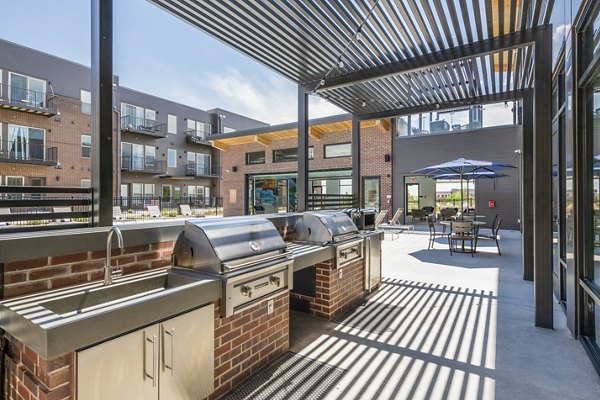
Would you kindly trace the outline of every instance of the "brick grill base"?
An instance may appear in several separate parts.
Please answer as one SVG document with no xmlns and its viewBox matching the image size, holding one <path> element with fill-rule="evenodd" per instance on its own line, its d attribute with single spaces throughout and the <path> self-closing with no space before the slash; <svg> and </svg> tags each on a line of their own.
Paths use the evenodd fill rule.
<svg viewBox="0 0 600 400">
<path fill-rule="evenodd" d="M 361 299 L 365 295 L 364 288 L 364 259 L 356 260 L 341 269 L 343 277 L 339 278 L 339 269 L 333 269 L 334 261 L 336 260 L 332 259 L 315 265 L 316 269 L 316 297 L 307 296 L 295 293 L 290 294 L 296 298 L 309 301 L 310 305 L 310 314 L 322 318 L 329 320 L 333 319 L 335 315 L 353 305 Z"/>
<path fill-rule="evenodd" d="M 289 295 L 286 293 L 274 298 L 274 310 L 272 314 L 267 314 L 267 302 L 264 301 L 238 314 L 225 318 L 220 318 L 218 307 L 215 308 L 215 392 L 208 398 L 215 399 L 226 393 L 253 373 L 278 356 L 289 349 Z"/>
</svg>

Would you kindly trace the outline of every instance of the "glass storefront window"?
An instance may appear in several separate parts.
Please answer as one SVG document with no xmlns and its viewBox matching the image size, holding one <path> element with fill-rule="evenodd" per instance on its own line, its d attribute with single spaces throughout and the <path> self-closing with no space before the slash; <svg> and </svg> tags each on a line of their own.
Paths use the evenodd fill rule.
<svg viewBox="0 0 600 400">
<path fill-rule="evenodd" d="M 592 169 L 591 173 L 593 182 L 593 225 L 594 251 L 594 263 L 593 280 L 600 285 L 600 77 L 598 77 L 593 85 L 593 106 L 592 110 L 593 140 L 593 152 Z"/>
</svg>

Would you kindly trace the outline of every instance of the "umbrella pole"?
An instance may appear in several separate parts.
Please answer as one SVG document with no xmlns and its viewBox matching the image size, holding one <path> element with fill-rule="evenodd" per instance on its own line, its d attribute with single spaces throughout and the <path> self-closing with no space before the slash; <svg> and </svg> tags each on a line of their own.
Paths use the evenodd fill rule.
<svg viewBox="0 0 600 400">
<path fill-rule="evenodd" d="M 463 209 L 459 212 L 461 212 L 461 220 L 464 220 L 464 216 L 463 201 L 463 175 L 461 172 L 460 177 L 460 189 L 461 197 L 460 208 Z"/>
</svg>

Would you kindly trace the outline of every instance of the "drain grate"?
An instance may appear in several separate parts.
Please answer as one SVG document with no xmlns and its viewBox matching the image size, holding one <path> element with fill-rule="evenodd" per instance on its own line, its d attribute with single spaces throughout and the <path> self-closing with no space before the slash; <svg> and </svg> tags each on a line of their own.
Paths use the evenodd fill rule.
<svg viewBox="0 0 600 400">
<path fill-rule="evenodd" d="M 357 308 L 352 308 L 336 316 L 332 321 L 345 326 L 362 330 L 368 332 L 380 335 L 390 331 L 390 327 L 404 307 L 389 305 L 384 305 L 366 302 L 361 304 Z"/>
<path fill-rule="evenodd" d="M 289 400 L 322 399 L 340 380 L 346 371 L 290 352 L 286 352 L 265 367 L 258 371 L 227 394 L 221 399 L 232 400 L 250 399 L 255 400 Z"/>
</svg>

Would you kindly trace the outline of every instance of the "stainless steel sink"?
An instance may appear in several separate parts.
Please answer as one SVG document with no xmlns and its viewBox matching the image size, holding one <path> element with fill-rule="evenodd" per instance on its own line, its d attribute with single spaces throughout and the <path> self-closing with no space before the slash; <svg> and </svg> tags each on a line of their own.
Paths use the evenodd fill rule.
<svg viewBox="0 0 600 400">
<path fill-rule="evenodd" d="M 196 277 L 185 276 L 179 271 L 171 270 L 167 273 L 156 276 L 145 277 L 141 277 L 137 280 L 115 283 L 109 286 L 103 286 L 96 288 L 92 288 L 81 291 L 75 294 L 66 296 L 55 300 L 39 303 L 40 306 L 62 316 L 69 316 L 75 314 L 89 312 L 99 308 L 123 304 L 129 300 L 142 299 L 148 296 L 199 282 Z"/>
<path fill-rule="evenodd" d="M 0 327 L 44 358 L 51 358 L 70 351 L 75 351 L 171 317 L 214 301 L 221 297 L 221 279 L 186 269 L 173 268 L 148 271 L 143 273 L 128 275 L 115 279 L 113 284 L 105 287 L 102 282 L 98 282 L 20 297 L 0 302 Z"/>
</svg>

